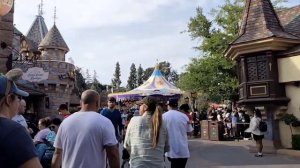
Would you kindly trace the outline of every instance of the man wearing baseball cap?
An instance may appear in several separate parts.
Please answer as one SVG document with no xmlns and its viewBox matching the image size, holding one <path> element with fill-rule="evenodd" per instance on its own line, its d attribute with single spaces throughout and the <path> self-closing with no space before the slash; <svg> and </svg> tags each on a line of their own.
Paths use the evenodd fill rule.
<svg viewBox="0 0 300 168">
<path fill-rule="evenodd" d="M 190 155 L 188 147 L 188 141 L 187 134 L 192 132 L 193 130 L 188 118 L 185 114 L 179 111 L 178 110 L 178 100 L 176 99 L 170 99 L 167 103 L 169 111 L 163 114 L 163 120 L 166 124 L 169 137 L 169 139 L 170 151 L 166 153 L 166 155 L 168 159 L 171 163 L 171 168 L 184 168 Z"/>
<path fill-rule="evenodd" d="M 22 70 L 13 70 L 7 74 L 13 75 L 11 76 L 0 76 L 0 133 L 0 148 L 1 150 L 0 155 L 0 159 L 1 167 L 12 167 L 35 168 L 40 168 L 42 167 L 37 157 L 33 143 L 29 135 L 23 126 L 14 121 L 10 119 L 17 114 L 20 102 L 19 96 L 24 97 L 29 95 L 28 93 L 19 89 L 18 88 L 12 79 L 18 78 L 14 74 L 15 71 L 17 75 L 22 76 Z"/>
</svg>

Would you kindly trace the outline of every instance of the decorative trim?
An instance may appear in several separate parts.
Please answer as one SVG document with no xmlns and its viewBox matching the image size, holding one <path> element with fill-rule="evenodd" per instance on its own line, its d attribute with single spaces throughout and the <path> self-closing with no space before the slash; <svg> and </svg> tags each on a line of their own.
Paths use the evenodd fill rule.
<svg viewBox="0 0 300 168">
<path fill-rule="evenodd" d="M 249 87 L 250 95 L 251 96 L 266 96 L 267 94 L 267 86 L 265 85 L 261 85 L 259 86 L 251 86 Z M 253 89 L 257 89 L 258 88 L 263 88 L 264 90 L 264 92 L 260 93 L 255 93 L 254 94 Z"/>
</svg>

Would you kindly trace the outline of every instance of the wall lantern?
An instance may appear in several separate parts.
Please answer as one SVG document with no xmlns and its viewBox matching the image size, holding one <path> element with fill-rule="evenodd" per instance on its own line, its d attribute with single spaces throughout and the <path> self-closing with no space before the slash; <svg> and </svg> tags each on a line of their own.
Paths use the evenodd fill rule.
<svg viewBox="0 0 300 168">
<path fill-rule="evenodd" d="M 0 17 L 5 15 L 8 14 L 11 9 L 13 5 L 14 0 L 0 0 Z"/>
</svg>

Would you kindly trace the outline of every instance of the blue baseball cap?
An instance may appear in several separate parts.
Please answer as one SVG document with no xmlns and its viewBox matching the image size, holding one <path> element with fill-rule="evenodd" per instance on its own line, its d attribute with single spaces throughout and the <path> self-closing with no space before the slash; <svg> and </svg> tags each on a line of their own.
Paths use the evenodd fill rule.
<svg viewBox="0 0 300 168">
<path fill-rule="evenodd" d="M 24 91 L 19 89 L 13 81 L 9 79 L 5 76 L 0 76 L 0 96 L 6 96 L 11 93 L 15 94 L 19 96 L 25 97 L 29 96 L 29 93 L 28 93 Z"/>
</svg>

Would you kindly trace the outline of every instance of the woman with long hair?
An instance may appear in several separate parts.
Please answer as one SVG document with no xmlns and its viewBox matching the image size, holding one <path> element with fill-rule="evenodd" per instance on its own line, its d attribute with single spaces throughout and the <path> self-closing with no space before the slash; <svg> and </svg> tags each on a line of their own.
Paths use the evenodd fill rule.
<svg viewBox="0 0 300 168">
<path fill-rule="evenodd" d="M 259 127 L 260 123 L 262 120 L 262 115 L 260 110 L 259 109 L 255 109 L 254 111 L 254 115 L 251 119 L 249 128 L 246 130 L 244 131 L 252 133 L 253 138 L 256 142 L 257 151 L 258 151 L 256 155 L 255 153 L 255 157 L 261 157 L 263 156 L 262 152 L 263 146 L 262 140 L 264 137 L 264 133 L 260 131 Z"/>
<path fill-rule="evenodd" d="M 140 116 L 133 117 L 130 122 L 128 126 L 126 134 L 124 143 L 124 147 L 129 151 L 130 157 L 130 167 L 135 168 L 141 168 L 145 167 L 152 168 L 164 168 L 164 153 L 169 150 L 167 130 L 163 122 L 162 117 L 162 108 L 158 105 L 154 97 L 148 96 L 141 100 L 140 112 Z"/>
</svg>

